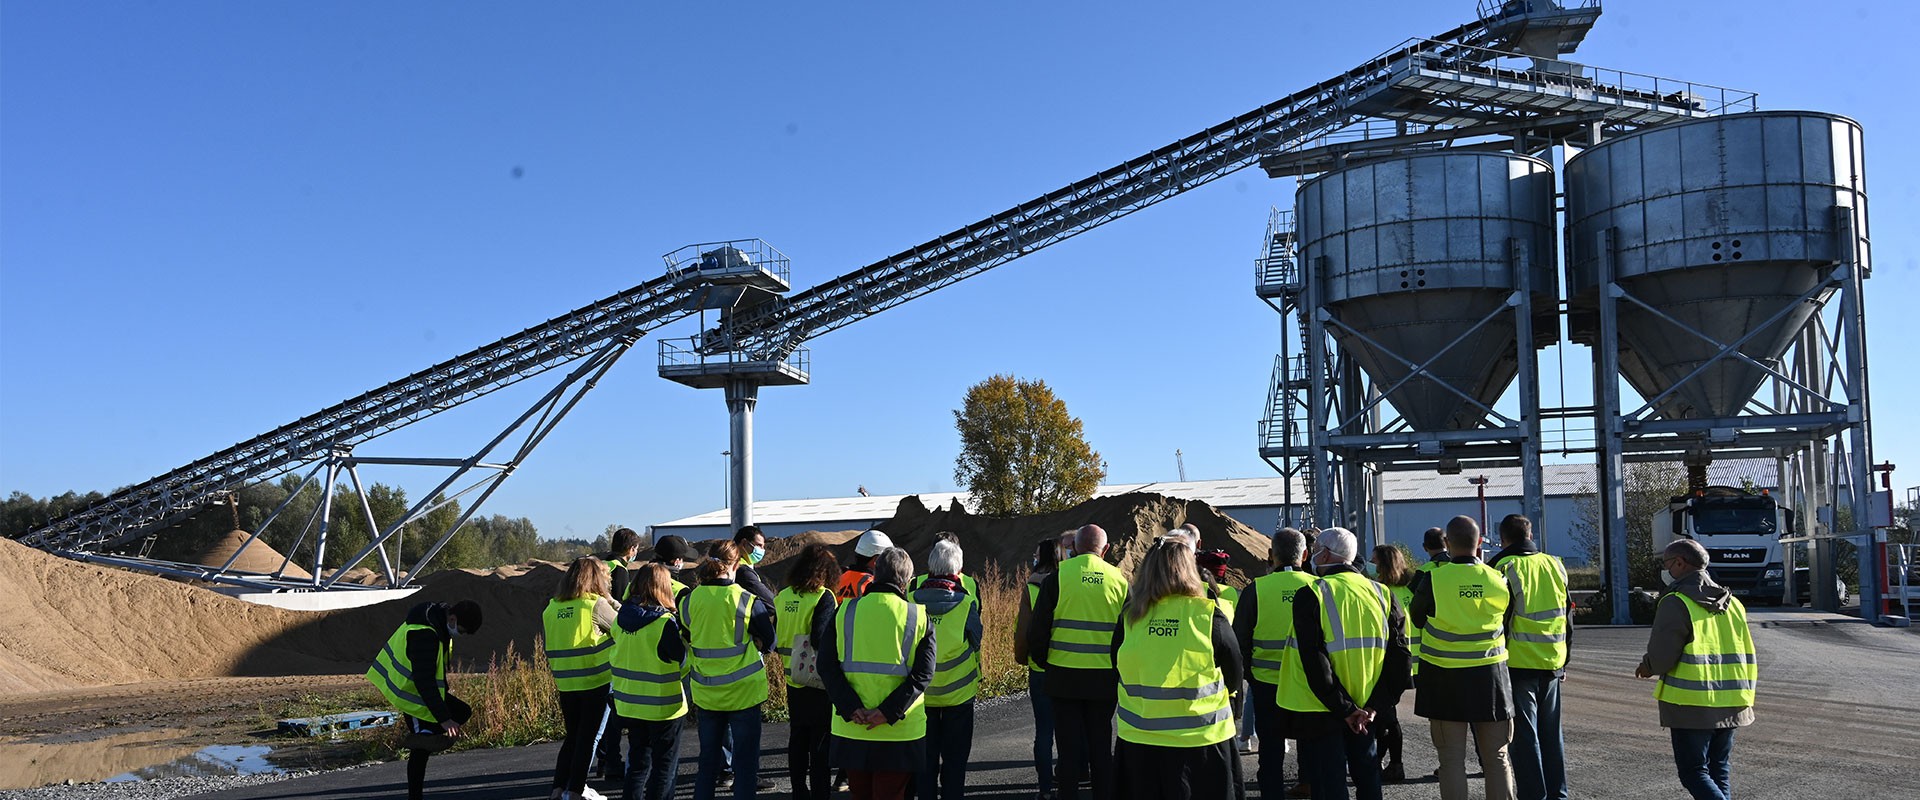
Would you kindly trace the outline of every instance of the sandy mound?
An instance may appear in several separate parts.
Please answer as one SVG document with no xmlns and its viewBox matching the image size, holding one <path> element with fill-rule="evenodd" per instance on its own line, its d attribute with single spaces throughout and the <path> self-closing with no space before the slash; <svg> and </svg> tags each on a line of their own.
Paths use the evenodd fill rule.
<svg viewBox="0 0 1920 800">
<path fill-rule="evenodd" d="M 235 529 L 231 531 L 199 553 L 188 559 L 193 563 L 216 567 L 223 566 L 239 550 L 241 555 L 232 568 L 238 571 L 254 573 L 271 573 L 280 568 L 286 557 L 263 541 L 257 541 L 241 551 L 241 547 L 251 534 L 247 531 Z M 312 578 L 311 574 L 295 563 L 288 562 L 284 576 L 290 578 Z"/>
<path fill-rule="evenodd" d="M 970 515 L 957 501 L 947 507 L 928 510 L 916 496 L 903 499 L 892 518 L 880 525 L 896 545 L 912 554 L 917 568 L 925 570 L 925 558 L 940 531 L 956 532 L 965 554 L 965 569 L 971 574 L 982 574 L 991 563 L 1003 574 L 1019 574 L 1040 540 L 1053 538 L 1087 524 L 1098 524 L 1109 533 L 1109 559 L 1129 575 L 1157 535 L 1187 522 L 1200 528 L 1203 548 L 1225 550 L 1231 559 L 1227 583 L 1239 587 L 1248 581 L 1247 572 L 1265 563 L 1270 539 L 1207 504 L 1149 493 L 1135 493 L 1092 499 L 1065 511 L 1029 517 L 997 518 Z M 775 586 L 784 578 L 789 561 L 804 545 L 817 542 L 829 545 L 845 564 L 851 560 L 859 530 L 829 533 L 812 532 L 769 542 L 763 572 Z"/>
</svg>

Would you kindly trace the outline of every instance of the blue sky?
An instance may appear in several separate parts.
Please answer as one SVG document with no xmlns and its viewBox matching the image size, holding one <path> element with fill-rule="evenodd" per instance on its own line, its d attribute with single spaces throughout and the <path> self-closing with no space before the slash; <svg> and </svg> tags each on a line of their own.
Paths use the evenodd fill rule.
<svg viewBox="0 0 1920 800">
<path fill-rule="evenodd" d="M 789 254 L 796 285 L 808 286 L 1024 201 L 1345 70 L 1409 37 L 1437 34 L 1472 16 L 1470 1 L 1371 4 L 816 4 L 192 3 L 8 3 L 0 7 L 0 490 L 44 494 L 132 484 L 660 273 L 659 255 L 687 243 L 758 235 Z M 758 422 L 758 496 L 780 498 L 950 490 L 956 442 L 951 415 L 967 386 L 1000 371 L 1048 381 L 1084 423 L 1116 482 L 1173 480 L 1177 447 L 1192 479 L 1268 475 L 1253 441 L 1277 340 L 1276 315 L 1251 294 L 1251 266 L 1270 205 L 1289 206 L 1293 184 L 1251 169 L 813 342 L 813 386 L 764 390 Z M 1763 108 L 1830 110 L 1866 126 L 1876 272 L 1868 285 L 1878 459 L 1903 464 L 1896 485 L 1920 485 L 1920 443 L 1906 399 L 1917 389 L 1907 350 L 1920 328 L 1901 300 L 1920 293 L 1920 249 L 1912 231 L 1920 167 L 1902 132 L 1918 129 L 1902 59 L 1920 14 L 1913 4 L 1614 0 L 1576 61 L 1757 91 Z M 636 348 L 488 505 L 491 512 L 530 516 L 548 536 L 594 536 L 609 522 L 640 526 L 720 506 L 726 420 L 721 396 L 659 379 L 651 339 Z M 525 384 L 365 445 L 362 454 L 450 456 L 468 451 L 532 397 Z M 367 478 L 419 489 L 420 475 L 368 472 Z"/>
</svg>

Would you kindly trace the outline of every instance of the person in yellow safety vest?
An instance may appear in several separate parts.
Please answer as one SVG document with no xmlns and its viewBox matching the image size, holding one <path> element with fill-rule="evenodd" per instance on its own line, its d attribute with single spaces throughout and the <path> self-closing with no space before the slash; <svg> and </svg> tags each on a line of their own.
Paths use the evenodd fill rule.
<svg viewBox="0 0 1920 800">
<path fill-rule="evenodd" d="M 1233 621 L 1240 591 L 1226 583 L 1231 557 L 1225 550 L 1201 548 L 1199 528 L 1190 522 L 1176 528 L 1187 536 L 1196 552 L 1196 560 L 1202 578 L 1208 588 L 1209 596 L 1213 598 L 1231 625 Z M 1253 746 L 1253 722 L 1244 716 L 1252 710 L 1252 704 L 1244 701 L 1245 685 L 1234 687 L 1233 693 L 1236 698 L 1236 730 L 1235 745 L 1238 753 L 1251 754 Z M 1231 763 L 1237 770 L 1241 765 L 1237 759 Z"/>
<path fill-rule="evenodd" d="M 927 719 L 924 694 L 936 671 L 936 641 L 927 609 L 905 598 L 904 588 L 914 574 L 911 559 L 904 550 L 889 548 L 872 557 L 872 583 L 864 595 L 840 604 L 821 649 L 820 672 L 834 709 L 832 761 L 846 772 L 853 800 L 905 800 L 913 789 L 914 774 L 924 766 Z"/>
<path fill-rule="evenodd" d="M 1655 690 L 1661 726 L 1669 729 L 1679 779 L 1694 798 L 1732 798 L 1730 757 L 1736 728 L 1752 724 L 1758 675 L 1757 654 L 1742 603 L 1708 575 L 1709 554 L 1698 542 L 1680 538 L 1662 550 L 1663 577 L 1671 583 L 1657 605 L 1646 654 L 1634 673 L 1640 678 L 1658 678 Z"/>
<path fill-rule="evenodd" d="M 627 597 L 631 578 L 630 567 L 635 562 L 642 544 L 641 536 L 630 528 L 621 527 L 612 534 L 607 552 L 599 556 L 609 574 L 609 596 L 616 606 Z M 596 722 L 600 735 L 595 746 L 596 776 L 603 780 L 617 782 L 622 781 L 625 767 L 621 756 L 619 727 L 614 722 L 614 712 L 609 702 Z"/>
<path fill-rule="evenodd" d="M 777 632 L 776 650 L 780 653 L 786 671 L 788 712 L 790 717 L 789 766 L 795 800 L 830 800 L 833 789 L 827 751 L 830 738 L 831 703 L 822 684 L 802 684 L 795 679 L 793 668 L 795 651 L 804 636 L 803 658 L 810 652 L 816 666 L 819 653 L 828 641 L 825 631 L 838 605 L 834 590 L 842 571 L 831 549 L 821 543 L 805 546 L 788 570 L 786 586 L 777 594 L 774 606 Z"/>
<path fill-rule="evenodd" d="M 1238 797 L 1232 691 L 1241 681 L 1242 661 L 1232 627 L 1202 581 L 1188 536 L 1162 536 L 1139 562 L 1111 645 L 1119 679 L 1116 762 L 1127 797 L 1226 800 Z"/>
<path fill-rule="evenodd" d="M 1028 652 L 1050 673 L 1046 685 L 1054 708 L 1056 743 L 1059 754 L 1058 797 L 1077 800 L 1081 775 L 1089 775 L 1093 800 L 1109 800 L 1115 795 L 1113 753 L 1105 743 L 1112 741 L 1118 682 L 1110 644 L 1122 612 L 1129 584 L 1124 574 L 1103 560 L 1108 546 L 1106 532 L 1097 525 L 1086 525 L 1076 532 L 1074 551 L 1042 585 L 1035 600 L 1028 633 Z"/>
<path fill-rule="evenodd" d="M 690 545 L 684 538 L 676 535 L 666 535 L 656 540 L 652 555 L 652 563 L 661 565 L 669 572 L 669 584 L 677 604 L 690 587 L 673 576 L 679 575 L 700 558 L 697 550 Z"/>
<path fill-rule="evenodd" d="M 1027 635 L 1035 602 L 1042 584 L 1057 568 L 1060 552 L 1058 540 L 1044 539 L 1037 543 L 1028 565 L 1029 573 L 1017 612 L 1012 647 L 1014 661 L 1028 667 L 1028 695 L 1034 719 L 1034 729 L 1032 751 L 1037 777 L 1038 800 L 1054 800 L 1054 715 L 1050 696 L 1046 689 L 1046 672 L 1029 650 Z"/>
<path fill-rule="evenodd" d="M 1286 739 L 1291 737 L 1286 728 L 1288 714 L 1279 704 L 1280 688 L 1288 683 L 1282 677 L 1299 672 L 1298 652 L 1291 647 L 1293 616 L 1291 610 L 1297 592 L 1313 581 L 1313 576 L 1301 570 L 1306 554 L 1307 542 L 1303 532 L 1293 528 L 1282 528 L 1273 535 L 1269 550 L 1270 573 L 1255 580 L 1242 590 L 1235 612 L 1233 626 L 1247 669 L 1251 691 L 1249 715 L 1260 744 L 1255 779 L 1263 797 L 1281 798 L 1289 796 L 1285 775 Z M 1307 774 L 1303 762 L 1297 773 Z"/>
<path fill-rule="evenodd" d="M 635 566 L 627 602 L 620 609 L 613 637 L 611 697 L 620 728 L 627 732 L 629 746 L 623 800 L 671 800 L 678 775 L 680 741 L 689 704 L 682 678 L 686 673 L 687 647 L 684 632 L 674 615 L 676 604 L 670 572 L 665 565 L 655 562 Z"/>
<path fill-rule="evenodd" d="M 586 786 L 596 733 L 600 731 L 609 701 L 612 639 L 610 634 L 619 610 L 610 598 L 609 577 L 604 562 L 594 557 L 583 557 L 573 561 L 542 614 L 544 649 L 548 666 L 554 677 L 565 732 L 555 768 L 551 796 L 560 800 L 594 800 L 600 795 Z"/>
<path fill-rule="evenodd" d="M 412 607 L 401 625 L 377 653 L 366 676 L 388 702 L 405 716 L 406 733 L 400 744 L 410 750 L 407 767 L 408 800 L 422 799 L 426 764 L 431 754 L 451 746 L 463 733 L 462 727 L 472 716 L 472 708 L 449 692 L 446 680 L 454 637 L 474 635 L 481 627 L 482 608 L 472 600 L 462 600 L 452 604 L 429 602 Z"/>
<path fill-rule="evenodd" d="M 1515 736 L 1510 750 L 1519 800 L 1566 800 L 1569 789 L 1565 770 L 1560 688 L 1565 677 L 1571 639 L 1566 568 L 1559 559 L 1535 548 L 1531 520 L 1515 513 L 1500 520 L 1499 531 L 1502 549 L 1489 563 L 1506 576 L 1513 591 L 1514 621 L 1508 636 L 1508 664 L 1515 707 Z"/>
<path fill-rule="evenodd" d="M 1416 573 L 1421 574 L 1430 573 L 1437 565 L 1448 561 L 1444 540 L 1444 530 L 1439 527 L 1430 527 L 1423 533 L 1422 546 L 1428 559 L 1417 566 Z M 1421 631 L 1416 626 L 1410 634 L 1410 651 L 1413 657 L 1412 670 L 1416 683 L 1421 663 L 1419 656 L 1421 643 Z"/>
<path fill-rule="evenodd" d="M 1388 589 L 1403 613 L 1403 625 L 1400 633 L 1409 639 L 1409 686 L 1411 686 L 1411 666 L 1416 657 L 1412 650 L 1413 630 L 1407 609 L 1411 607 L 1412 593 L 1410 585 L 1415 572 L 1405 552 L 1397 545 L 1381 544 L 1373 548 L 1371 562 L 1374 566 L 1376 580 Z M 1376 715 L 1371 727 L 1378 745 L 1383 783 L 1399 783 L 1405 780 L 1403 756 L 1404 732 L 1397 713 L 1397 704 L 1374 708 Z"/>
<path fill-rule="evenodd" d="M 769 604 L 773 604 L 776 594 L 759 574 L 756 566 L 766 558 L 766 538 L 761 529 L 753 525 L 746 525 L 737 530 L 732 540 L 741 555 L 741 565 L 736 569 L 735 582 L 740 586 Z"/>
<path fill-rule="evenodd" d="M 1413 580 L 1412 624 L 1422 632 L 1421 667 L 1416 683 L 1415 714 L 1427 718 L 1440 765 L 1440 790 L 1443 800 L 1467 800 L 1466 767 L 1468 743 L 1471 735 L 1484 773 L 1487 800 L 1514 800 L 1513 775 L 1507 751 L 1513 732 L 1513 705 L 1507 659 L 1507 635 L 1517 611 L 1506 576 L 1480 561 L 1480 527 L 1471 516 L 1455 516 L 1445 527 L 1444 541 L 1449 559 Z"/>
<path fill-rule="evenodd" d="M 1319 578 L 1295 594 L 1293 638 L 1300 653 L 1304 682 L 1282 686 L 1282 706 L 1296 709 L 1288 723 L 1300 742 L 1306 780 L 1315 798 L 1345 797 L 1348 775 L 1352 776 L 1358 800 L 1380 800 L 1382 793 L 1378 756 L 1371 727 L 1380 710 L 1396 706 L 1409 683 L 1405 614 L 1386 587 L 1369 579 L 1352 566 L 1359 546 L 1356 537 L 1345 528 L 1331 527 L 1321 531 L 1309 563 Z"/>
<path fill-rule="evenodd" d="M 926 609 L 936 641 L 936 670 L 924 695 L 927 709 L 926 759 L 917 779 L 919 800 L 960 800 L 964 795 L 966 771 L 972 748 L 974 725 L 974 700 L 979 688 L 982 630 L 980 598 L 969 590 L 960 572 L 964 553 L 955 541 L 943 540 L 935 542 L 928 556 L 929 573 L 908 598 Z"/>
<path fill-rule="evenodd" d="M 730 540 L 714 544 L 701 568 L 699 585 L 687 591 L 678 608 L 678 619 L 684 631 L 690 650 L 691 698 L 697 710 L 700 751 L 693 800 L 711 800 L 723 772 L 722 741 L 730 742 L 734 773 L 733 796 L 745 800 L 758 794 L 762 705 L 769 696 L 769 679 L 761 656 L 772 649 L 777 637 L 773 609 L 732 580 L 741 555 Z"/>
</svg>

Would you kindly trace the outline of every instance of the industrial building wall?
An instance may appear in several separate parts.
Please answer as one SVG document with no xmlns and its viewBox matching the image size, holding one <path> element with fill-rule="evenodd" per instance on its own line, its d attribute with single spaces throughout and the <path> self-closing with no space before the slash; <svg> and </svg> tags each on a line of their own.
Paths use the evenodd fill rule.
<svg viewBox="0 0 1920 800">
<path fill-rule="evenodd" d="M 1479 516 L 1478 499 L 1469 497 L 1463 500 L 1392 501 L 1385 505 L 1386 542 L 1404 544 L 1418 556 L 1421 552 L 1421 538 L 1427 527 L 1442 526 L 1454 515 Z M 1547 552 L 1561 557 L 1570 565 L 1583 565 L 1587 558 L 1570 536 L 1576 513 L 1573 497 L 1550 496 L 1544 499 L 1546 523 L 1536 520 L 1535 533 L 1536 541 L 1545 541 Z M 1221 509 L 1225 514 L 1263 533 L 1271 533 L 1275 528 L 1281 510 L 1275 506 L 1245 506 Z M 1495 529 L 1487 533 L 1496 542 L 1498 520 L 1508 514 L 1522 513 L 1520 498 L 1489 498 L 1487 502 L 1488 523 Z"/>
</svg>

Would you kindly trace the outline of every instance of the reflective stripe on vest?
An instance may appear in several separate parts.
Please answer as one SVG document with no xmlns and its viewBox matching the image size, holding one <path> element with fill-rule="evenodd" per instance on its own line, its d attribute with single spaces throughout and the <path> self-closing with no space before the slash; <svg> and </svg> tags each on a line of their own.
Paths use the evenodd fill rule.
<svg viewBox="0 0 1920 800">
<path fill-rule="evenodd" d="M 700 585 L 689 592 L 685 605 L 680 608 L 681 622 L 690 633 L 689 654 L 694 703 L 704 709 L 715 711 L 735 711 L 750 708 L 768 699 L 769 685 L 764 676 L 764 662 L 749 640 L 748 628 L 754 597 L 738 585 Z"/>
<path fill-rule="evenodd" d="M 829 590 L 822 588 L 802 593 L 789 587 L 781 590 L 775 599 L 776 627 L 776 651 L 781 657 L 783 668 L 788 676 L 786 685 L 798 688 L 802 686 L 792 680 L 792 653 L 795 640 L 798 636 L 811 634 L 815 614 L 822 596 L 829 595 Z M 815 642 L 814 647 L 818 649 L 821 643 Z"/>
<path fill-rule="evenodd" d="M 1056 667 L 1083 669 L 1113 669 L 1112 639 L 1124 606 L 1128 585 L 1127 580 L 1118 570 L 1097 557 L 1088 554 L 1073 557 L 1061 563 L 1057 573 L 1058 591 L 1049 644 L 1048 663 Z"/>
<path fill-rule="evenodd" d="M 1567 664 L 1567 580 L 1565 568 L 1558 558 L 1543 552 L 1503 558 L 1498 565 L 1514 592 L 1512 603 L 1516 611 L 1513 627 L 1508 636 L 1509 667 L 1523 669 L 1556 670 Z"/>
<path fill-rule="evenodd" d="M 1311 575 L 1290 568 L 1256 579 L 1253 584 L 1257 610 L 1249 657 L 1252 679 L 1271 685 L 1280 685 L 1286 682 L 1286 675 L 1298 681 L 1305 681 L 1293 640 L 1293 604 L 1296 593 L 1315 579 Z"/>
<path fill-rule="evenodd" d="M 1653 694 L 1659 701 L 1684 706 L 1723 708 L 1743 708 L 1754 705 L 1758 673 L 1757 656 L 1743 606 L 1737 598 L 1729 598 L 1729 609 L 1720 613 L 1711 612 L 1683 594 L 1673 593 L 1686 607 L 1691 623 L 1692 638 L 1684 647 L 1678 663 L 1659 679 Z"/>
<path fill-rule="evenodd" d="M 966 623 L 978 602 L 974 596 L 968 594 L 964 599 L 945 614 L 931 615 L 931 626 L 936 639 L 936 651 L 938 658 L 933 677 L 925 693 L 928 706 L 936 708 L 958 706 L 976 697 L 980 663 L 978 648 L 966 640 Z"/>
<path fill-rule="evenodd" d="M 1198 747 L 1224 742 L 1235 734 L 1227 687 L 1215 662 L 1212 635 L 1216 601 L 1211 598 L 1176 596 L 1157 601 L 1143 618 L 1128 622 L 1118 657 L 1120 690 L 1116 712 L 1118 738 L 1136 744 L 1171 747 Z"/>
<path fill-rule="evenodd" d="M 434 631 L 430 626 L 418 624 L 405 624 L 396 630 L 378 653 L 365 676 L 395 708 L 405 714 L 432 723 L 440 722 L 425 705 L 416 678 L 416 668 L 409 661 L 406 652 L 406 637 L 413 630 Z M 435 691 L 444 693 L 446 688 L 445 666 L 450 659 L 451 641 L 444 641 L 439 662 L 431 667 Z"/>
<path fill-rule="evenodd" d="M 890 592 L 879 592 L 848 601 L 836 610 L 834 646 L 848 685 L 854 690 L 862 707 L 875 708 L 907 679 L 918 647 L 930 633 L 924 608 Z M 831 729 L 834 736 L 865 741 L 914 741 L 926 736 L 925 695 L 917 695 L 899 721 L 870 729 L 832 714 Z"/>
<path fill-rule="evenodd" d="M 1356 572 L 1339 572 L 1316 581 L 1303 593 L 1295 596 L 1296 601 L 1317 602 L 1323 641 L 1335 674 L 1350 697 L 1363 704 L 1369 698 L 1383 670 L 1388 633 L 1386 627 L 1390 615 L 1391 603 L 1385 588 Z M 1285 682 L 1279 687 L 1278 705 L 1291 711 L 1324 712 L 1328 710 L 1311 691 L 1302 666 L 1297 679 Z"/>
<path fill-rule="evenodd" d="M 543 612 L 544 647 L 548 666 L 554 677 L 557 690 L 564 692 L 589 690 L 607 685 L 610 680 L 610 662 L 611 637 L 597 629 L 592 618 L 594 608 L 600 597 L 590 594 L 571 600 L 551 599 Z"/>
<path fill-rule="evenodd" d="M 1418 631 L 1413 627 L 1410 611 L 1411 607 L 1412 591 L 1410 586 L 1388 586 L 1403 613 L 1404 627 L 1403 633 L 1408 637 L 1410 656 L 1410 674 L 1417 674 L 1419 662 L 1418 658 L 1420 637 Z"/>
<path fill-rule="evenodd" d="M 686 673 L 686 664 L 665 662 L 659 658 L 658 649 L 661 637 L 668 626 L 665 621 L 656 619 L 632 633 L 616 626 L 610 669 L 611 685 L 610 694 L 616 713 L 623 718 L 650 721 L 666 721 L 684 716 L 689 711 L 682 678 Z"/>
<path fill-rule="evenodd" d="M 1430 574 L 1435 606 L 1422 632 L 1421 659 L 1428 665 L 1446 668 L 1470 667 L 1502 662 L 1507 659 L 1504 620 L 1511 599 L 1505 576 L 1493 568 L 1477 563 L 1445 563 L 1436 567 Z"/>
</svg>

